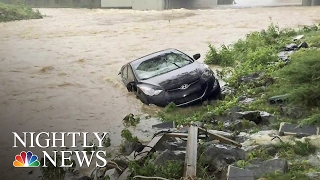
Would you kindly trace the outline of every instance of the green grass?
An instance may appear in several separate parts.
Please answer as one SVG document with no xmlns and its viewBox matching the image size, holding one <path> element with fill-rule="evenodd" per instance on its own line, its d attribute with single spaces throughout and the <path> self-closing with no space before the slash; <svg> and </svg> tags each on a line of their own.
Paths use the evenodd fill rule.
<svg viewBox="0 0 320 180">
<path fill-rule="evenodd" d="M 36 11 L 35 11 L 30 7 L 26 6 L 21 3 L 20 3 L 17 5 L 8 4 L 2 3 L 0 1 L 0 22 L 5 22 L 19 20 L 34 19 L 38 19 L 43 18 L 41 14 L 38 10 Z"/>
</svg>

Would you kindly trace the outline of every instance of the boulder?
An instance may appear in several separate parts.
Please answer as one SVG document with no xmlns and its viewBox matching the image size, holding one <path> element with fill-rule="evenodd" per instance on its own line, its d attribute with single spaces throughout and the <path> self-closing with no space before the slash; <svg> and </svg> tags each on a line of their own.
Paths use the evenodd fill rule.
<svg viewBox="0 0 320 180">
<path fill-rule="evenodd" d="M 169 150 L 165 150 L 165 151 L 160 152 L 152 162 L 153 163 L 156 165 L 160 165 L 164 163 L 169 160 L 181 160 L 182 157 L 181 152 L 177 153 L 177 154 L 174 152 Z"/>
<path fill-rule="evenodd" d="M 227 180 L 254 180 L 254 175 L 252 171 L 236 167 L 235 166 L 229 165 L 228 168 L 227 176 Z"/>
<path fill-rule="evenodd" d="M 175 140 L 167 140 L 162 142 L 162 147 L 164 147 L 160 149 L 164 150 L 167 149 L 171 151 L 182 150 L 186 150 L 187 142 L 182 140 L 177 140 L 173 139 Z"/>
<path fill-rule="evenodd" d="M 260 111 L 260 114 L 262 121 L 263 124 L 269 124 L 275 120 L 275 116 L 274 115 L 264 111 Z"/>
<path fill-rule="evenodd" d="M 262 122 L 262 118 L 260 114 L 260 111 L 246 111 L 242 112 L 236 112 L 235 115 L 237 119 L 244 119 L 255 122 L 256 124 L 260 124 Z"/>
<path fill-rule="evenodd" d="M 269 173 L 278 172 L 283 173 L 287 172 L 288 168 L 288 164 L 287 160 L 283 159 L 270 159 L 272 160 L 263 161 L 265 162 L 252 163 L 251 166 L 246 167 L 245 169 L 250 170 L 254 173 L 255 178 L 260 178 L 264 175 Z"/>
<path fill-rule="evenodd" d="M 232 146 L 227 145 L 215 144 L 211 142 L 208 142 L 204 144 L 204 154 L 203 159 L 202 159 L 204 163 L 209 165 L 215 171 L 221 171 L 228 165 L 245 158 L 245 151 L 239 148 L 236 148 Z"/>
</svg>

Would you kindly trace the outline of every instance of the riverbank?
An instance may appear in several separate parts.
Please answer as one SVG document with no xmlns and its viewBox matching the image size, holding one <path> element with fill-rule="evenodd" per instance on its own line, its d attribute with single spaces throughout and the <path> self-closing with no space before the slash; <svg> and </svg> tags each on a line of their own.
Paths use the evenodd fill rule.
<svg viewBox="0 0 320 180">
<path fill-rule="evenodd" d="M 202 106 L 199 110 L 193 112 L 186 109 L 177 108 L 172 104 L 166 107 L 159 115 L 163 121 L 175 121 L 178 126 L 195 122 L 199 123 L 207 129 L 222 131 L 229 133 L 244 144 L 249 144 L 237 138 L 243 133 L 252 134 L 260 133 L 260 137 L 256 137 L 254 141 L 247 139 L 254 148 L 247 147 L 246 156 L 241 158 L 237 156 L 229 154 L 232 162 L 223 161 L 223 165 L 217 165 L 214 158 L 211 163 L 205 159 L 197 161 L 200 166 L 204 164 L 202 171 L 208 163 L 215 169 L 214 173 L 205 170 L 205 177 L 201 176 L 199 178 L 221 178 L 226 177 L 226 170 L 230 164 L 242 169 L 255 171 L 252 165 L 260 167 L 258 178 L 254 172 L 255 178 L 276 179 L 291 179 L 295 177 L 306 179 L 319 179 L 320 150 L 319 137 L 320 116 L 319 112 L 320 98 L 319 93 L 320 75 L 318 70 L 320 63 L 320 29 L 319 25 L 297 27 L 293 29 L 281 29 L 277 26 L 272 24 L 265 30 L 248 34 L 245 39 L 241 39 L 229 46 L 223 45 L 219 49 L 211 45 L 205 59 L 205 63 L 223 66 L 222 70 L 218 70 L 217 75 L 226 82 L 223 92 L 224 100 L 214 101 L 210 104 Z M 282 140 L 275 144 L 270 141 L 271 137 L 266 139 L 260 132 L 273 132 L 280 135 L 291 134 L 293 139 L 283 142 Z M 278 167 L 281 173 L 276 173 L 266 170 L 271 167 L 262 166 L 256 161 L 274 161 L 275 157 L 278 162 L 282 161 L 289 166 Z M 214 156 L 220 157 L 225 155 L 225 150 L 220 149 L 220 152 L 216 150 Z M 298 127 L 289 132 L 282 132 L 285 126 L 291 126 Z M 308 138 L 301 143 L 301 136 L 314 139 L 312 144 Z M 135 168 L 140 174 L 148 176 L 152 174 L 143 174 L 143 170 L 137 170 L 143 167 Z M 310 156 L 316 157 L 310 163 Z M 303 133 L 300 128 L 307 128 Z M 203 152 L 208 153 L 207 146 Z M 313 174 L 318 171 L 318 175 Z"/>
<path fill-rule="evenodd" d="M 5 22 L 19 20 L 35 19 L 39 19 L 44 18 L 38 10 L 33 10 L 31 7 L 20 4 L 17 5 L 7 4 L 0 2 L 0 22 Z"/>
</svg>

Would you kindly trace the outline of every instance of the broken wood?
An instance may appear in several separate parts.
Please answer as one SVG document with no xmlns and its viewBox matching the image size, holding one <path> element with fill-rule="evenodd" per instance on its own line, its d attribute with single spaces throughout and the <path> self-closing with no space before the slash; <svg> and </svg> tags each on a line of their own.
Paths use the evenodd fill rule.
<svg viewBox="0 0 320 180">
<path fill-rule="evenodd" d="M 149 146 L 150 147 L 146 147 L 138 154 L 142 154 L 141 155 L 137 155 L 135 159 L 134 157 L 135 151 L 130 154 L 127 158 L 130 160 L 138 160 L 149 155 L 152 150 L 153 147 L 157 145 L 164 137 L 164 135 L 160 135 L 162 136 L 157 136 L 152 139 L 147 146 Z M 120 175 L 117 180 L 126 180 L 128 176 L 130 176 L 131 173 L 128 167 L 120 174 Z"/>
<path fill-rule="evenodd" d="M 196 178 L 196 172 L 197 158 L 197 154 L 198 142 L 197 144 L 198 138 L 198 127 L 194 126 L 190 126 L 189 128 L 188 135 L 187 145 L 185 162 L 184 167 L 184 171 L 183 175 L 185 178 L 189 178 L 189 177 L 193 179 Z"/>
<path fill-rule="evenodd" d="M 199 129 L 200 131 L 208 134 L 211 138 L 219 140 L 219 141 L 227 144 L 231 144 L 237 146 L 237 147 L 241 147 L 243 146 L 239 143 L 235 141 L 228 138 L 224 137 L 220 135 L 209 132 L 204 129 L 199 127 Z"/>
<path fill-rule="evenodd" d="M 188 134 L 186 133 L 168 133 L 164 135 L 167 136 L 172 137 L 183 138 L 187 138 L 188 136 Z M 201 135 L 197 138 L 202 139 L 206 138 L 206 136 L 205 135 Z"/>
</svg>

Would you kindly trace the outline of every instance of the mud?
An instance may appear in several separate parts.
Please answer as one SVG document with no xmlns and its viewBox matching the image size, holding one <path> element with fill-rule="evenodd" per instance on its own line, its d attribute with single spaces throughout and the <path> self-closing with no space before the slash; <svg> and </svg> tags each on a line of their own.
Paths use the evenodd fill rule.
<svg viewBox="0 0 320 180">
<path fill-rule="evenodd" d="M 15 155 L 26 149 L 20 148 L 13 149 L 13 137 L 12 132 L 39 131 L 64 131 L 68 132 L 81 131 L 95 132 L 110 131 L 113 146 L 117 146 L 121 143 L 120 138 L 120 132 L 123 127 L 121 120 L 129 113 L 140 114 L 154 114 L 159 108 L 142 105 L 135 97 L 127 93 L 125 88 L 121 86 L 117 74 L 122 65 L 134 59 L 152 52 L 170 47 L 179 49 L 191 55 L 201 53 L 201 62 L 207 50 L 208 42 L 218 46 L 224 43 L 229 44 L 244 36 L 248 32 L 265 28 L 273 22 L 282 27 L 295 27 L 299 25 L 309 25 L 320 21 L 319 7 L 276 7 L 272 8 L 221 9 L 207 10 L 190 10 L 146 11 L 90 9 L 39 9 L 42 13 L 46 15 L 45 19 L 0 23 L 0 99 L 1 155 L 0 174 L 3 179 L 30 179 L 27 174 L 29 170 L 16 169 L 11 166 Z M 144 120 L 139 126 L 140 134 L 150 127 L 155 121 Z M 43 149 L 31 149 L 37 154 Z"/>
</svg>

